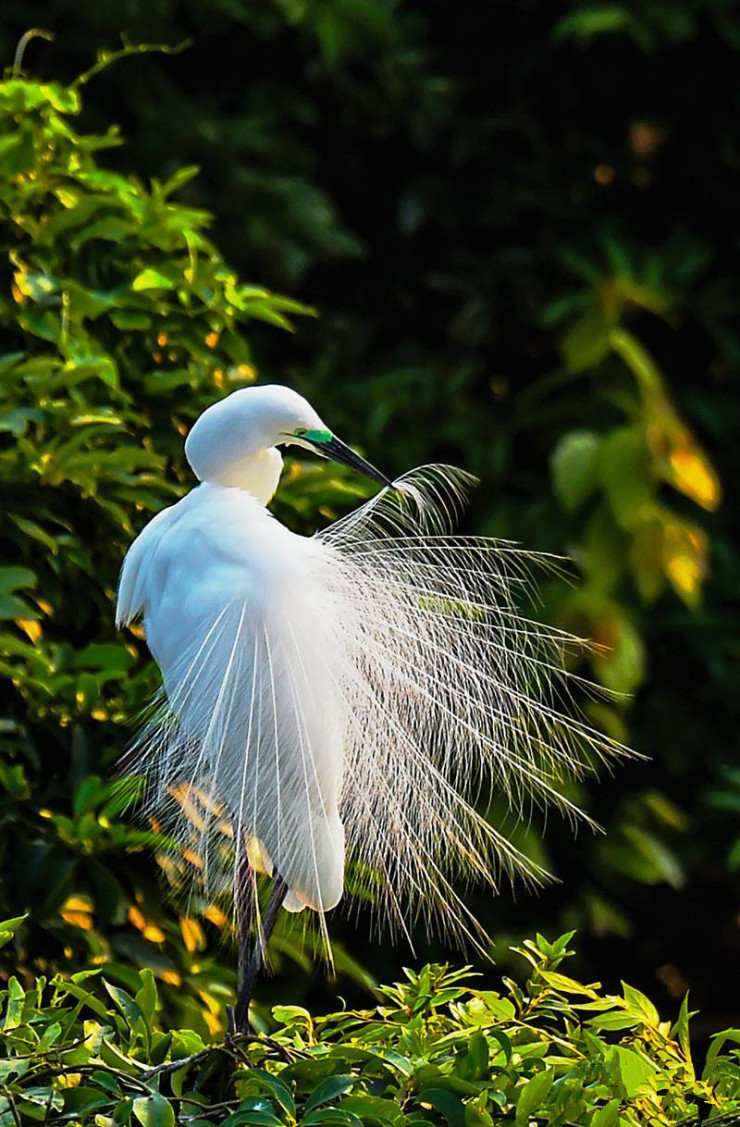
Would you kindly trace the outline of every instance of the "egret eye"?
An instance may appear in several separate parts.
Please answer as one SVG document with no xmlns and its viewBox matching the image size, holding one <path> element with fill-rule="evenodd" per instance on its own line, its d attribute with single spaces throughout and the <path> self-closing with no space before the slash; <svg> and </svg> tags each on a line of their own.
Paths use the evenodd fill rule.
<svg viewBox="0 0 740 1127">
<path fill-rule="evenodd" d="M 323 444 L 331 442 L 333 438 L 332 432 L 325 430 L 314 430 L 304 427 L 296 427 L 289 437 L 294 438 L 302 438 L 313 444 Z"/>
<path fill-rule="evenodd" d="M 333 440 L 332 432 L 327 430 L 315 430 L 300 428 L 300 436 L 305 437 L 308 441 L 319 445 L 329 443 Z"/>
</svg>

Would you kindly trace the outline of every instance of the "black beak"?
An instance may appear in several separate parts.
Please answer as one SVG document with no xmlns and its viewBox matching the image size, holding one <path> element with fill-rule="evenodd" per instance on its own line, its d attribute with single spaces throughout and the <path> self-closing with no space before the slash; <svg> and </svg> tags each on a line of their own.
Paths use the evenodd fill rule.
<svg viewBox="0 0 740 1127">
<path fill-rule="evenodd" d="M 392 487 L 392 482 L 379 471 L 336 437 L 332 437 L 329 442 L 310 443 L 316 452 L 338 463 L 349 467 L 386 487 Z"/>
</svg>

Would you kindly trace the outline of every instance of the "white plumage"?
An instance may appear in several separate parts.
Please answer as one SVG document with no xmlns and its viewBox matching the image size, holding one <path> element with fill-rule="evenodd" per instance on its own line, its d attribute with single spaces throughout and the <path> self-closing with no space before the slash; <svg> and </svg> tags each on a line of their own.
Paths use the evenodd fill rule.
<svg viewBox="0 0 740 1127">
<path fill-rule="evenodd" d="M 458 878 L 483 880 L 495 888 L 500 874 L 543 876 L 481 813 L 492 795 L 502 795 L 517 814 L 552 803 L 573 818 L 579 813 L 558 790 L 561 781 L 625 750 L 589 727 L 573 707 L 564 654 L 576 640 L 523 618 L 513 596 L 528 589 L 531 557 L 507 543 L 452 537 L 448 531 L 471 479 L 447 467 L 414 470 L 349 516 L 311 538 L 295 535 L 265 509 L 277 485 L 282 462 L 277 445 L 294 443 L 343 461 L 383 481 L 381 475 L 338 442 L 306 401 L 283 387 L 239 390 L 204 413 L 187 438 L 186 452 L 202 484 L 147 525 L 126 556 L 118 598 L 119 623 L 142 615 L 149 647 L 163 674 L 163 700 L 138 742 L 137 766 L 150 780 L 149 808 L 199 866 L 207 886 L 218 891 L 245 864 L 281 875 L 288 889 L 285 907 L 326 912 L 342 897 L 347 853 L 357 862 L 357 881 L 372 886 L 379 911 L 400 926 L 419 913 L 453 931 L 476 931 L 456 889 Z"/>
</svg>

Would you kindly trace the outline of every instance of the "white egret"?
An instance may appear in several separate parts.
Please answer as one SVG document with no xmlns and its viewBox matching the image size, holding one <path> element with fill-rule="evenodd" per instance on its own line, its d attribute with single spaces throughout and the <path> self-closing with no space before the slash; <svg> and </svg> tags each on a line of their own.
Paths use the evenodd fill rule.
<svg viewBox="0 0 740 1127">
<path fill-rule="evenodd" d="M 396 925 L 419 913 L 471 935 L 477 927 L 452 884 L 453 876 L 482 879 L 495 889 L 500 875 L 544 876 L 476 807 L 499 794 L 519 816 L 531 806 L 553 804 L 573 819 L 582 815 L 559 790 L 559 782 L 625 750 L 591 728 L 573 705 L 563 655 L 576 639 L 522 617 L 512 593 L 528 584 L 530 555 L 505 542 L 450 536 L 450 526 L 471 479 L 450 467 L 422 467 L 393 483 L 338 440 L 306 400 L 283 386 L 240 389 L 204 411 L 184 444 L 186 455 L 201 485 L 150 521 L 129 549 L 121 575 L 116 619 L 123 625 L 142 615 L 148 646 L 163 675 L 163 692 L 158 713 L 136 743 L 133 761 L 150 782 L 149 810 L 196 859 L 204 882 L 213 889 L 229 874 L 240 936 L 240 987 L 234 1027 L 244 1028 L 256 971 L 279 908 L 324 914 L 342 898 L 347 853 L 375 887 L 379 909 Z M 266 508 L 277 488 L 283 462 L 278 446 L 298 446 L 353 467 L 385 487 L 372 501 L 309 539 L 279 524 Z M 248 962 L 246 954 L 256 870 L 273 875 L 272 899 Z"/>
</svg>

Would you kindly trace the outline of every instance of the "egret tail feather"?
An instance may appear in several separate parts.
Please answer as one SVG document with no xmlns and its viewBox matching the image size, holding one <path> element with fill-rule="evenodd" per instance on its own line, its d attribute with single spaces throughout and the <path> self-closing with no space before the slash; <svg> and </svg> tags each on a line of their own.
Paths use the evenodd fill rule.
<svg viewBox="0 0 740 1127">
<path fill-rule="evenodd" d="M 563 561 L 529 553 L 508 542 L 456 536 L 452 530 L 474 479 L 450 467 L 432 466 L 413 471 L 310 540 L 293 535 L 242 490 L 204 484 L 208 503 L 188 517 L 188 535 L 220 562 L 218 573 L 204 577 L 190 605 L 161 613 L 177 578 L 179 542 L 160 521 L 155 560 L 135 561 L 126 583 L 126 613 L 141 604 L 150 645 L 166 676 L 158 714 L 138 740 L 138 768 L 151 778 L 149 813 L 169 829 L 177 845 L 167 863 L 182 880 L 196 874 L 208 899 L 233 886 L 245 841 L 253 841 L 266 871 L 279 872 L 286 882 L 286 908 L 315 910 L 321 920 L 342 896 L 346 855 L 352 862 L 350 885 L 360 901 L 372 900 L 377 920 L 409 935 L 415 920 L 423 915 L 429 927 L 480 944 L 486 939 L 462 900 L 458 882 L 483 881 L 495 893 L 503 878 L 541 882 L 547 875 L 509 840 L 510 826 L 552 806 L 573 822 L 588 821 L 568 794 L 568 782 L 630 753 L 596 730 L 579 710 L 575 696 L 598 691 L 568 665 L 586 643 L 523 615 L 518 600 L 533 595 L 536 569 L 559 570 Z"/>
</svg>

